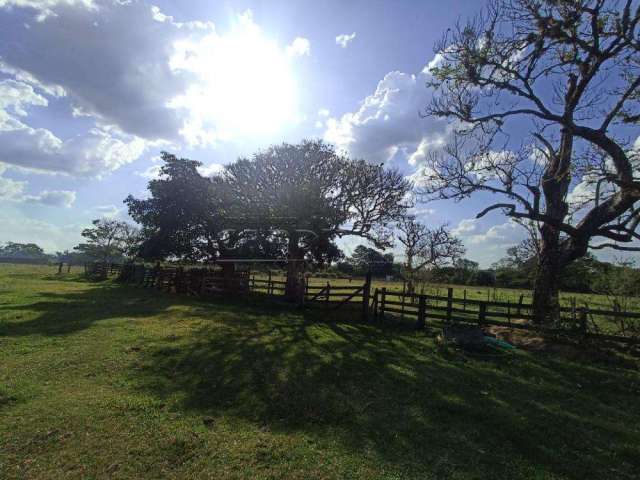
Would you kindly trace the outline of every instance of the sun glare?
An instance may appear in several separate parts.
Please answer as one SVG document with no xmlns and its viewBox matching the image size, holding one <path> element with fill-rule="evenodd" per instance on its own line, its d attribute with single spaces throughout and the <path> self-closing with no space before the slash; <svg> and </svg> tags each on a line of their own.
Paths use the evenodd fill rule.
<svg viewBox="0 0 640 480">
<path fill-rule="evenodd" d="M 176 54 L 172 61 L 172 68 L 192 74 L 197 78 L 185 94 L 174 100 L 174 107 L 189 109 L 191 121 L 185 126 L 183 134 L 194 143 L 208 143 L 218 140 L 273 133 L 278 131 L 288 123 L 295 121 L 297 102 L 297 92 L 290 58 L 283 47 L 266 37 L 261 30 L 252 20 L 250 15 L 242 15 L 230 33 L 223 35 L 212 33 L 196 42 L 176 44 Z"/>
</svg>

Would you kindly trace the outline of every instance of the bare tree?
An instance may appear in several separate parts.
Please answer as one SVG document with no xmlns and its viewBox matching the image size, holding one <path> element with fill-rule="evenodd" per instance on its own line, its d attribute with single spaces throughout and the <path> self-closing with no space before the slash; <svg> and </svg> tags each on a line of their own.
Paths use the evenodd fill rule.
<svg viewBox="0 0 640 480">
<path fill-rule="evenodd" d="M 416 220 L 415 216 L 410 215 L 403 218 L 397 225 L 398 234 L 396 239 L 404 246 L 405 256 L 405 269 L 407 273 L 409 285 L 409 291 L 413 291 L 413 283 L 415 279 L 415 273 L 427 267 L 440 267 L 452 262 L 464 255 L 465 249 L 461 241 L 451 233 L 446 224 L 430 229 Z"/>
<path fill-rule="evenodd" d="M 640 88 L 640 40 L 638 32 L 640 6 L 636 0 L 494 0 L 482 14 L 467 23 L 449 30 L 437 47 L 439 63 L 431 72 L 436 93 L 427 113 L 455 120 L 454 139 L 443 152 L 431 154 L 424 166 L 421 192 L 428 198 L 462 199 L 478 191 L 486 191 L 506 198 L 478 213 L 478 218 L 498 208 L 509 217 L 539 224 L 539 252 L 533 304 L 536 322 L 545 322 L 559 318 L 558 284 L 559 272 L 573 261 L 585 255 L 590 247 L 634 250 L 634 246 L 620 246 L 617 242 L 631 242 L 640 237 L 636 230 L 640 221 L 640 180 L 638 176 L 638 155 L 627 138 L 638 135 Z M 584 178 L 585 197 L 572 211 L 569 193 L 573 177 Z M 511 133 L 529 133 L 515 153 Z"/>
</svg>

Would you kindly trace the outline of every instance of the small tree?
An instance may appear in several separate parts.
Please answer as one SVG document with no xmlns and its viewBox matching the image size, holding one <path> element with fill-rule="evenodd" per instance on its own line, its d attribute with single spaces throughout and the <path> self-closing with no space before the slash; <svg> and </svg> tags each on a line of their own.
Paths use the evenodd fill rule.
<svg viewBox="0 0 640 480">
<path fill-rule="evenodd" d="M 133 228 L 125 222 L 109 219 L 97 219 L 92 222 L 93 227 L 84 229 L 81 235 L 87 239 L 87 243 L 82 243 L 73 248 L 78 252 L 91 258 L 98 259 L 105 262 L 121 257 L 127 253 L 128 249 L 132 249 Z"/>
<path fill-rule="evenodd" d="M 397 223 L 397 240 L 404 246 L 405 260 L 405 270 L 407 274 L 409 285 L 409 291 L 413 291 L 416 273 L 427 267 L 438 268 L 451 263 L 464 255 L 465 249 L 461 240 L 451 233 L 447 225 L 440 225 L 434 229 L 430 229 L 416 220 L 414 216 L 406 216 Z"/>
<path fill-rule="evenodd" d="M 478 217 L 498 208 L 510 217 L 537 223 L 540 231 L 540 251 L 534 288 L 533 306 L 536 322 L 559 319 L 558 280 L 562 269 L 592 248 L 635 249 L 612 242 L 630 242 L 640 237 L 636 231 L 640 221 L 640 181 L 637 174 L 637 154 L 628 141 L 629 134 L 639 133 L 628 128 L 640 121 L 640 41 L 639 37 L 640 7 L 632 0 L 493 0 L 482 14 L 469 22 L 449 30 L 437 47 L 438 63 L 431 71 L 436 93 L 427 113 L 455 120 L 455 138 L 442 154 L 431 154 L 424 168 L 423 193 L 429 198 L 461 199 L 479 191 L 491 192 L 507 199 L 483 210 Z M 581 175 L 594 189 L 572 213 L 567 196 L 575 174 Z M 508 151 L 510 133 L 530 132 L 519 152 Z"/>
</svg>

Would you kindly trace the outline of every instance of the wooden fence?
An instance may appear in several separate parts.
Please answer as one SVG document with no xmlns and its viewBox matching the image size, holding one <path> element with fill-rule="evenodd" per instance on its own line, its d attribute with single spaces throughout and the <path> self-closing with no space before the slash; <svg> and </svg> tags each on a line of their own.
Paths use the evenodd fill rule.
<svg viewBox="0 0 640 480">
<path fill-rule="evenodd" d="M 461 298 L 454 297 L 452 288 L 448 288 L 446 296 L 389 291 L 385 288 L 371 290 L 371 277 L 367 276 L 363 284 L 350 286 L 312 283 L 308 277 L 304 279 L 301 291 L 296 303 L 309 306 L 319 306 L 329 309 L 336 309 L 346 306 L 359 307 L 364 321 L 385 319 L 392 321 L 410 320 L 418 329 L 438 328 L 450 323 L 473 324 L 481 327 L 500 326 L 516 329 L 531 330 L 547 334 L 587 337 L 630 343 L 640 341 L 640 313 L 598 309 L 577 306 L 575 300 L 570 307 L 561 307 L 561 321 L 551 326 L 540 326 L 532 323 L 532 305 L 524 302 L 523 296 L 516 302 L 469 299 L 465 295 Z M 154 266 L 139 264 L 114 265 L 106 264 L 92 264 L 90 272 L 104 276 L 118 274 L 119 281 L 163 291 L 195 295 L 204 297 L 257 295 L 270 299 L 292 301 L 285 294 L 287 282 L 276 278 L 269 272 L 265 275 L 257 276 L 245 271 L 225 272 L 221 269 L 197 267 L 193 268 Z"/>
<path fill-rule="evenodd" d="M 126 264 L 117 270 L 119 281 L 168 292 L 191 294 L 206 297 L 223 296 L 236 296 L 255 294 L 274 300 L 292 300 L 285 295 L 287 282 L 273 278 L 270 271 L 265 278 L 253 276 L 247 271 L 237 271 L 227 274 L 223 270 L 212 268 L 193 268 L 154 266 L 148 266 L 141 264 Z M 294 301 L 302 305 L 317 305 L 335 309 L 348 305 L 360 304 L 363 320 L 369 320 L 371 277 L 366 277 L 364 284 L 352 286 L 333 286 L 328 282 L 323 286 L 310 285 L 308 277 L 302 280 L 300 296 Z M 107 266 L 93 265 L 93 271 L 98 275 L 107 276 L 104 272 L 115 273 Z"/>
<path fill-rule="evenodd" d="M 373 319 L 378 320 L 385 318 L 408 319 L 415 322 L 416 328 L 421 329 L 454 323 L 473 324 L 483 327 L 488 326 L 501 326 L 515 329 L 532 330 L 548 334 L 581 336 L 623 342 L 636 342 L 640 340 L 640 313 L 578 307 L 574 301 L 570 307 L 561 307 L 561 320 L 552 326 L 541 326 L 533 324 L 532 305 L 524 303 L 521 295 L 519 302 L 488 301 L 454 297 L 452 288 L 447 288 L 447 296 L 416 294 L 388 291 L 382 288 L 376 289 L 372 297 Z"/>
</svg>

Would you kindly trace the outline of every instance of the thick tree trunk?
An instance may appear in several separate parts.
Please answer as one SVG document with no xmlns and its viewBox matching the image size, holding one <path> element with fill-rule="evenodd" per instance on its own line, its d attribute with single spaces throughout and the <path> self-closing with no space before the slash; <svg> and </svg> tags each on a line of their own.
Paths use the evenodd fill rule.
<svg viewBox="0 0 640 480">
<path fill-rule="evenodd" d="M 542 236 L 539 256 L 534 285 L 533 300 L 533 310 L 534 322 L 539 324 L 550 323 L 559 319 L 560 315 L 559 292 L 559 279 L 562 267 L 561 258 L 561 250 L 558 231 L 546 225 L 542 227 Z"/>
<path fill-rule="evenodd" d="M 287 275 L 285 289 L 285 296 L 287 300 L 293 303 L 300 303 L 304 294 L 304 284 L 303 280 L 304 268 L 304 252 L 299 246 L 299 239 L 296 231 L 289 235 L 288 250 Z"/>
<path fill-rule="evenodd" d="M 540 229 L 541 239 L 539 247 L 539 255 L 533 294 L 533 316 L 536 323 L 548 323 L 559 320 L 560 316 L 559 293 L 559 278 L 564 265 L 560 235 L 560 231 L 554 224 L 559 224 L 563 222 L 568 212 L 568 206 L 566 198 L 571 179 L 571 173 L 570 168 L 571 162 L 573 138 L 570 132 L 564 130 L 561 135 L 560 147 L 557 153 L 551 155 L 542 179 L 542 188 L 545 200 L 545 214 L 553 221 L 545 223 Z"/>
</svg>

